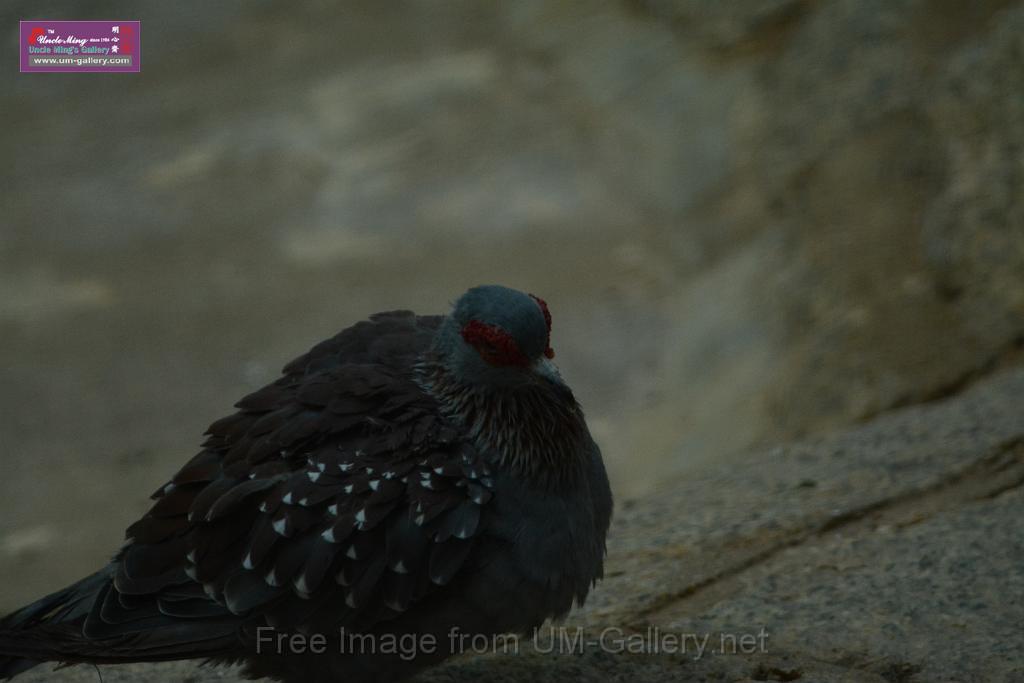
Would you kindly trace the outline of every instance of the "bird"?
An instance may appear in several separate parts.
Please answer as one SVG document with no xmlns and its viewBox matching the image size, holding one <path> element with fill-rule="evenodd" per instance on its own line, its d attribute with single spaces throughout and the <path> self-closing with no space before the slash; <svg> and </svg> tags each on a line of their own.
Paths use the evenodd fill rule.
<svg viewBox="0 0 1024 683">
<path fill-rule="evenodd" d="M 407 309 L 378 313 L 339 332 L 286 365 L 277 380 L 237 401 L 234 413 L 209 425 L 199 451 L 152 495 L 152 508 L 126 529 L 124 545 L 101 570 L 0 619 L 0 678 L 10 678 L 43 662 L 95 665 L 194 659 L 213 664 L 240 665 L 245 677 L 293 681 L 399 681 L 462 651 L 470 638 L 526 633 L 580 605 L 602 577 L 613 499 L 600 449 L 589 432 L 582 409 L 552 360 L 551 312 L 542 298 L 500 285 L 480 285 L 461 294 L 447 315 L 417 315 Z"/>
</svg>

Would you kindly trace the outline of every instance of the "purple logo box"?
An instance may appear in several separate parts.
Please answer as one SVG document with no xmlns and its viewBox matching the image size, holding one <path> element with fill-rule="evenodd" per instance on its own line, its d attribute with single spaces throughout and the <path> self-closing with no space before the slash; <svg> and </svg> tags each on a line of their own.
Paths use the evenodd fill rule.
<svg viewBox="0 0 1024 683">
<path fill-rule="evenodd" d="M 20 22 L 20 72 L 139 72 L 141 68 L 141 21 L 62 21 L 35 20 Z"/>
</svg>

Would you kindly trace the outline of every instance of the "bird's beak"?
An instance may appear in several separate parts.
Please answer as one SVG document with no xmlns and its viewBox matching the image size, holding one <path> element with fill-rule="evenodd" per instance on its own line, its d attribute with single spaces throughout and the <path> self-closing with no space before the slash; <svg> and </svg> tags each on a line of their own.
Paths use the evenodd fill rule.
<svg viewBox="0 0 1024 683">
<path fill-rule="evenodd" d="M 545 357 L 542 357 L 533 363 L 532 368 L 535 373 L 553 383 L 557 385 L 564 385 L 564 382 L 557 368 L 553 362 Z"/>
</svg>

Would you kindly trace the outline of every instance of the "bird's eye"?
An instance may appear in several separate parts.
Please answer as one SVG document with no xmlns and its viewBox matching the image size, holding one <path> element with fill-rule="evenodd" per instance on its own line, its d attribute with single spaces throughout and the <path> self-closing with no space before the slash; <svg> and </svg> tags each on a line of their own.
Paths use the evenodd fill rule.
<svg viewBox="0 0 1024 683">
<path fill-rule="evenodd" d="M 462 338 L 476 350 L 481 357 L 491 365 L 500 366 L 526 366 L 530 363 L 509 333 L 496 326 L 483 323 L 477 320 L 471 320 L 461 331 Z"/>
</svg>

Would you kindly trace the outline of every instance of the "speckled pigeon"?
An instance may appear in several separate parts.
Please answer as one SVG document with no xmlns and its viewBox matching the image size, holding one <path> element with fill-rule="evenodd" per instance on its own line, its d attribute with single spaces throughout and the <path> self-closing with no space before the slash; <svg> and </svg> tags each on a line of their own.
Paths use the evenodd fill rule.
<svg viewBox="0 0 1024 683">
<path fill-rule="evenodd" d="M 524 633 L 581 602 L 601 574 L 612 501 L 604 466 L 577 402 L 550 359 L 551 316 L 543 299 L 493 284 L 468 290 L 447 316 L 418 316 L 408 311 L 382 312 L 337 334 L 286 366 L 280 379 L 237 402 L 238 412 L 210 425 L 202 450 L 155 493 L 152 509 L 126 530 L 127 542 L 107 567 L 0 620 L 0 677 L 13 676 L 43 661 L 104 664 L 189 659 L 244 663 L 246 674 L 290 681 L 391 681 L 407 676 L 466 647 L 465 634 Z M 296 647 L 276 634 L 299 635 L 326 639 L 326 647 Z M 396 652 L 395 642 L 416 644 Z M 352 633 L 366 638 L 353 647 Z"/>
</svg>

